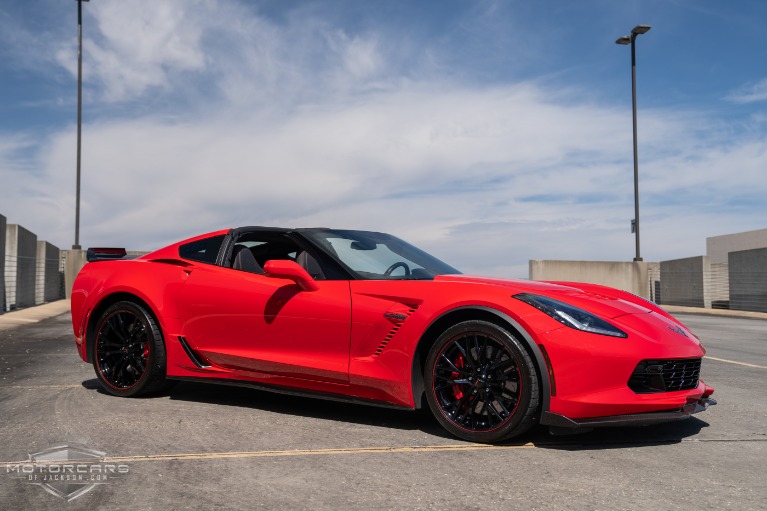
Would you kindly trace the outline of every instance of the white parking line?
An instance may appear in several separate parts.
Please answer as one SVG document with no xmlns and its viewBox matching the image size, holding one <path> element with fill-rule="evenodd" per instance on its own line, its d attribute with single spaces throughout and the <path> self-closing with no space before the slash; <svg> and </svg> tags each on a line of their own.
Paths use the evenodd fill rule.
<svg viewBox="0 0 767 511">
<path fill-rule="evenodd" d="M 722 362 L 739 365 L 749 367 L 756 368 L 767 369 L 767 366 L 764 366 L 735 361 L 731 360 L 718 358 L 709 356 L 706 355 L 704 358 L 716 361 Z"/>
</svg>

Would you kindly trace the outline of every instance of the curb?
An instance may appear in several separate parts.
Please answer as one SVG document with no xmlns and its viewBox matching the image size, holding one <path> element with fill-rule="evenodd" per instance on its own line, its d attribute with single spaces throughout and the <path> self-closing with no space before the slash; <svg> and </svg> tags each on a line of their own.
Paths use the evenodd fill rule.
<svg viewBox="0 0 767 511">
<path fill-rule="evenodd" d="M 662 309 L 672 314 L 686 314 L 741 318 L 758 319 L 767 320 L 767 313 L 759 312 L 744 311 L 723 309 L 711 309 L 692 307 L 665 305 L 659 305 Z"/>
<path fill-rule="evenodd" d="M 24 325 L 36 323 L 44 319 L 58 316 L 70 312 L 70 300 L 64 300 L 59 300 L 36 306 L 0 314 L 0 330 L 5 330 Z"/>
</svg>

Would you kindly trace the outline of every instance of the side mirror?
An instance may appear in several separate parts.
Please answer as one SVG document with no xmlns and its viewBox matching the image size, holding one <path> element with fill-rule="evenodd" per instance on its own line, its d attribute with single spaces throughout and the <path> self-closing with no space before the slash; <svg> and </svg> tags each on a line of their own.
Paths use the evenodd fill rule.
<svg viewBox="0 0 767 511">
<path fill-rule="evenodd" d="M 286 260 L 270 260 L 265 263 L 264 268 L 265 276 L 273 278 L 288 279 L 293 281 L 305 291 L 315 291 L 319 289 L 319 286 L 303 267 L 292 261 Z"/>
</svg>

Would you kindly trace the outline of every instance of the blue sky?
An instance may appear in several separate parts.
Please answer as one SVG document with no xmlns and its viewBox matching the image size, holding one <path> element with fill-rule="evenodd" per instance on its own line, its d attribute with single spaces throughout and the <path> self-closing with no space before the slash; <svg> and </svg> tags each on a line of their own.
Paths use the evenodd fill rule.
<svg viewBox="0 0 767 511">
<path fill-rule="evenodd" d="M 82 244 L 151 249 L 199 232 L 247 224 L 294 226 L 320 225 L 388 231 L 412 241 L 466 272 L 526 278 L 528 259 L 630 260 L 634 257 L 631 113 L 630 50 L 613 42 L 639 23 L 654 27 L 637 40 L 642 256 L 657 261 L 704 254 L 706 237 L 767 227 L 767 47 L 764 43 L 767 3 L 762 0 L 524 1 L 294 1 L 94 0 L 84 4 L 84 86 Z M 74 241 L 77 22 L 75 1 L 29 0 L 0 4 L 0 213 L 64 249 Z"/>
</svg>

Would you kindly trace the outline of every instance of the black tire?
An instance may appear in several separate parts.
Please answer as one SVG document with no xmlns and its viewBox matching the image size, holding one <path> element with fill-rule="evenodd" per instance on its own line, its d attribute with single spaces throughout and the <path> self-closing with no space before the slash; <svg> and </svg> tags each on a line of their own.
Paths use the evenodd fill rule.
<svg viewBox="0 0 767 511">
<path fill-rule="evenodd" d="M 424 370 L 427 401 L 434 416 L 450 433 L 462 439 L 474 442 L 491 443 L 499 442 L 524 433 L 536 423 L 540 399 L 540 393 L 537 370 L 528 353 L 520 341 L 506 330 L 492 323 L 481 321 L 465 321 L 449 328 L 442 333 L 430 350 Z"/>
<path fill-rule="evenodd" d="M 162 334 L 154 318 L 141 306 L 131 301 L 121 301 L 110 306 L 99 318 L 95 329 L 96 337 L 93 347 L 93 364 L 97 377 L 105 389 L 112 394 L 124 397 L 131 397 L 155 393 L 166 389 L 166 354 Z"/>
</svg>

